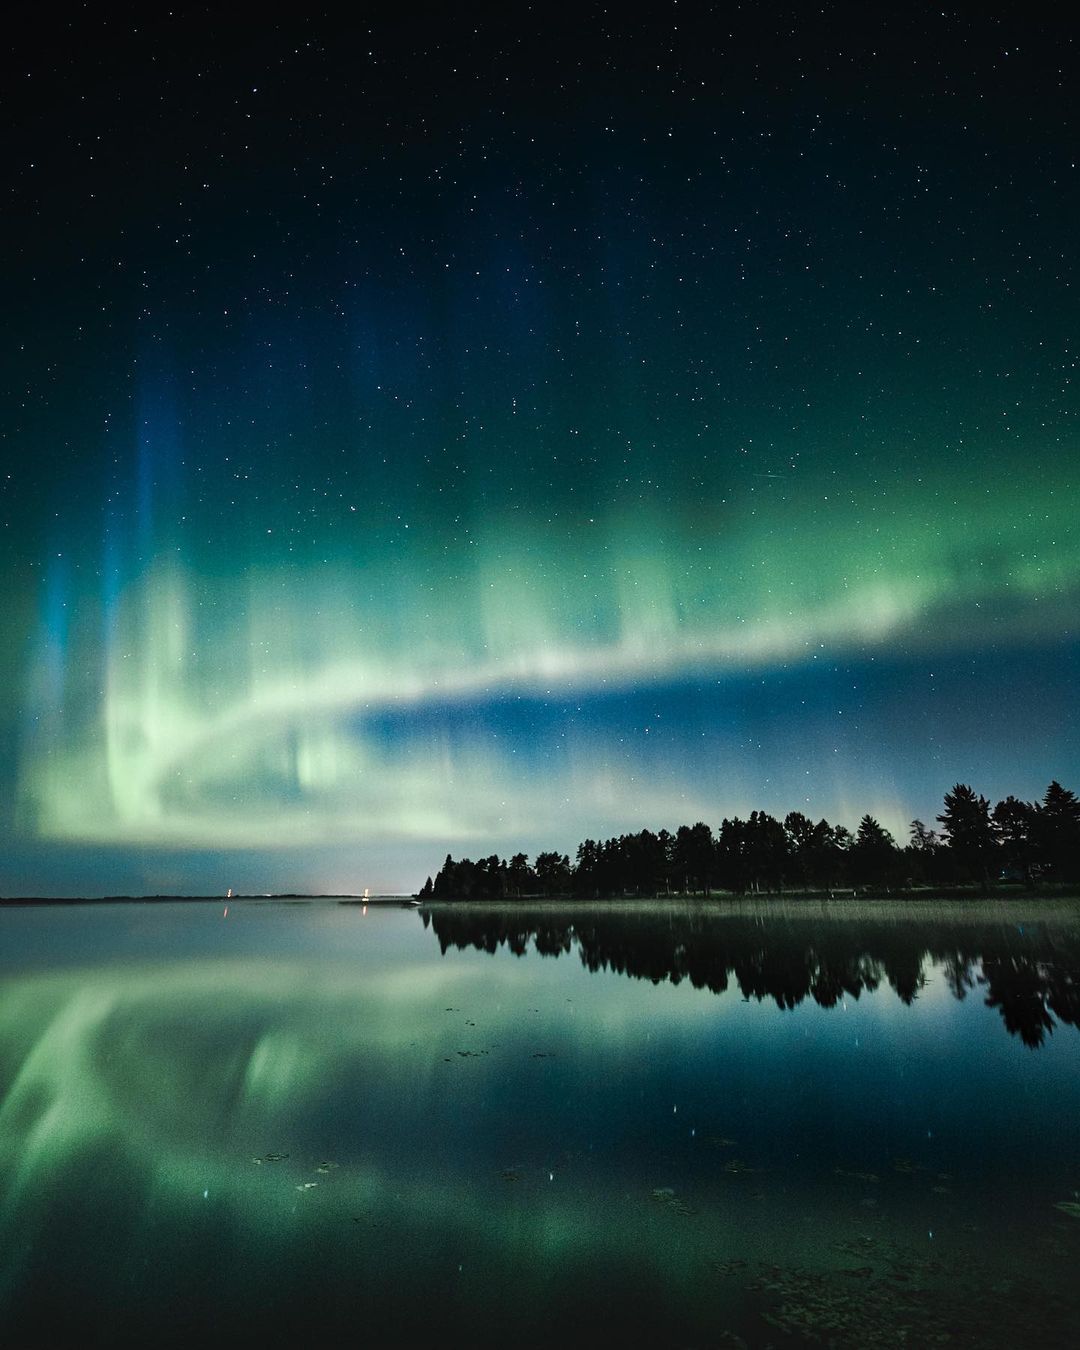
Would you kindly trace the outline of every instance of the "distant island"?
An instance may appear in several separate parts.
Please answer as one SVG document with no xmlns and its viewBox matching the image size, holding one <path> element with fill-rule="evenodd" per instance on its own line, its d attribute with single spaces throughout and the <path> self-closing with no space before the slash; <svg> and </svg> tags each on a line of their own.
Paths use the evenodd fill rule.
<svg viewBox="0 0 1080 1350">
<path fill-rule="evenodd" d="M 494 900 L 569 897 L 585 899 L 627 897 L 708 896 L 717 891 L 740 895 L 791 893 L 876 895 L 926 891 L 988 894 L 997 889 L 1065 887 L 1080 882 L 1080 799 L 1053 780 L 1038 803 L 1009 796 L 993 805 L 969 785 L 958 783 L 945 796 L 937 831 L 916 818 L 903 847 L 871 814 L 864 815 L 854 836 L 848 829 L 792 811 L 781 820 L 763 811 L 723 820 L 717 833 L 705 822 L 654 832 L 647 829 L 602 841 L 587 839 L 577 847 L 575 859 L 557 852 L 542 852 L 530 863 L 528 856 L 447 859 L 434 878 L 429 877 L 417 897 L 421 900 Z"/>
</svg>

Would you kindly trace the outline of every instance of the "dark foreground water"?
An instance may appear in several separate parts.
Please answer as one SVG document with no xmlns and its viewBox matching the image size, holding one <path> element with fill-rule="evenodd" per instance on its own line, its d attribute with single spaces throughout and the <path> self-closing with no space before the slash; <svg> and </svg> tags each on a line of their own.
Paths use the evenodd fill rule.
<svg viewBox="0 0 1080 1350">
<path fill-rule="evenodd" d="M 336 1345 L 550 1346 L 1065 1346 L 1080 1343 L 1080 914 L 1076 905 L 649 906 L 370 908 L 322 902 L 49 907 L 0 910 L 0 1345 L 21 1346 Z"/>
</svg>

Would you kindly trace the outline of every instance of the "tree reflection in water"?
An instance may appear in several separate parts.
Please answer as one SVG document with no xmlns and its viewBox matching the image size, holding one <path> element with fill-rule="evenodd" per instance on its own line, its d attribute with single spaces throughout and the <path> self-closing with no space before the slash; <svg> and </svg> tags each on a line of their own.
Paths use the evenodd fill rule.
<svg viewBox="0 0 1080 1350">
<path fill-rule="evenodd" d="M 1080 1026 L 1080 932 L 1003 924 L 778 917 L 734 916 L 704 909 L 586 906 L 572 911 L 516 904 L 511 907 L 450 904 L 421 912 L 443 951 L 472 947 L 492 954 L 503 945 L 519 957 L 532 949 L 540 955 L 556 957 L 576 951 L 589 971 L 608 970 L 658 983 L 689 981 L 694 987 L 724 994 L 733 979 L 745 999 L 773 999 L 780 1008 L 792 1010 L 808 998 L 825 1008 L 879 987 L 884 979 L 905 1004 L 912 1004 L 925 984 L 928 965 L 939 966 L 951 994 L 960 1001 L 975 989 L 984 993 L 985 1006 L 999 1010 L 1004 1027 L 1031 1048 L 1039 1048 L 1058 1023 Z"/>
</svg>

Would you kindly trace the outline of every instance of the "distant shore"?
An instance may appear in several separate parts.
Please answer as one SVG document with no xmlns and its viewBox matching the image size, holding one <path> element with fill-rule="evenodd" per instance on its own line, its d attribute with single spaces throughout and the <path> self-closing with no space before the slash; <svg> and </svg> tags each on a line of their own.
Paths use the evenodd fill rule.
<svg viewBox="0 0 1080 1350">
<path fill-rule="evenodd" d="M 630 910 L 647 906 L 714 907 L 781 910 L 785 908 L 877 906 L 902 904 L 997 908 L 1002 902 L 1046 903 L 1054 907 L 1072 902 L 1080 906 L 1080 889 L 1063 883 L 1035 888 L 1005 887 L 987 892 L 971 887 L 893 889 L 889 891 L 870 889 L 799 890 L 747 893 L 715 891 L 708 895 L 690 894 L 576 897 L 572 896 L 444 897 L 420 900 L 416 894 L 375 895 L 298 893 L 214 895 L 115 895 L 96 897 L 0 897 L 0 908 L 9 907 L 126 904 L 227 904 L 240 902 L 302 904 L 324 901 L 353 906 L 413 907 L 427 910 L 464 906 L 505 910 L 541 908 L 563 910 L 598 907 Z"/>
<path fill-rule="evenodd" d="M 318 900 L 327 900 L 342 904 L 373 905 L 411 905 L 414 898 L 408 894 L 367 896 L 352 894 L 335 895 L 294 893 L 254 893 L 226 895 L 178 895 L 166 894 L 144 895 L 112 895 L 97 897 L 0 897 L 0 906 L 34 906 L 100 904 L 206 903 L 225 904 L 236 902 L 266 902 L 307 903 Z"/>
</svg>

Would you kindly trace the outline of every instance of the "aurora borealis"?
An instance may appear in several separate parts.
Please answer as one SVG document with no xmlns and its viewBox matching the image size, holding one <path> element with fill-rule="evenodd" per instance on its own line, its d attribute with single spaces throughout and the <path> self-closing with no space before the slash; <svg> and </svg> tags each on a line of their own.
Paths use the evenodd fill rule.
<svg viewBox="0 0 1080 1350">
<path fill-rule="evenodd" d="M 1051 778 L 1079 787 L 1080 552 L 1076 362 L 1078 181 L 1073 32 L 1048 15 L 764 7 L 749 16 L 678 4 L 654 7 L 645 23 L 599 9 L 370 17 L 348 26 L 319 16 L 255 30 L 191 9 L 129 25 L 98 15 L 28 31 L 10 66 L 0 464 L 4 706 L 0 719 L 0 893 L 415 890 L 446 853 L 571 850 L 580 837 L 790 808 L 850 825 L 870 810 L 902 839 L 913 815 L 930 821 L 953 782 L 1035 798 Z"/>
</svg>

